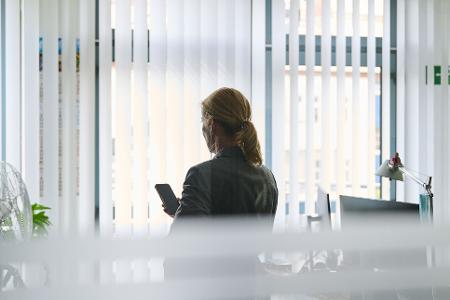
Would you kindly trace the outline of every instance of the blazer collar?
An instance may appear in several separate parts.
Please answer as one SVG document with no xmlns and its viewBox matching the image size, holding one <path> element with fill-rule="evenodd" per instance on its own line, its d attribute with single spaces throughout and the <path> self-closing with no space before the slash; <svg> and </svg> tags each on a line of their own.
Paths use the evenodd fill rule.
<svg viewBox="0 0 450 300">
<path fill-rule="evenodd" d="M 227 157 L 240 158 L 244 158 L 244 155 L 240 147 L 238 146 L 230 146 L 232 147 L 227 147 L 223 148 L 220 152 L 216 154 L 214 158 Z"/>
</svg>

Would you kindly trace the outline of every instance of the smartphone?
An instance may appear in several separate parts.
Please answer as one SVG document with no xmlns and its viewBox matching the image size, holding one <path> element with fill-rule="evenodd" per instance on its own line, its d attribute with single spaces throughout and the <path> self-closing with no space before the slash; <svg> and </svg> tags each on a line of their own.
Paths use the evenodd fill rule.
<svg viewBox="0 0 450 300">
<path fill-rule="evenodd" d="M 174 215 L 179 205 L 178 201 L 169 184 L 156 184 L 155 187 L 167 212 L 171 215 Z"/>
</svg>

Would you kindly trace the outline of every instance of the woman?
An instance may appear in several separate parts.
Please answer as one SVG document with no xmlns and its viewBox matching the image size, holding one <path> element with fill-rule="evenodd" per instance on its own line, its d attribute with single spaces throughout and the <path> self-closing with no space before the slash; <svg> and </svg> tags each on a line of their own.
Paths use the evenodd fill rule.
<svg viewBox="0 0 450 300">
<path fill-rule="evenodd" d="M 251 108 L 247 99 L 237 90 L 230 88 L 221 88 L 214 92 L 202 102 L 202 131 L 210 152 L 216 154 L 214 158 L 193 167 L 188 172 L 183 187 L 182 197 L 179 201 L 179 206 L 175 214 L 171 230 L 175 232 L 183 228 L 182 219 L 191 216 L 268 216 L 271 224 L 277 208 L 278 191 L 275 179 L 271 172 L 262 165 L 262 160 L 260 146 L 255 128 L 251 120 Z M 244 276 L 249 280 L 262 270 L 256 256 L 243 254 L 238 256 L 230 257 L 223 257 L 173 258 L 165 262 L 165 279 L 219 278 L 223 277 Z M 249 281 L 248 288 L 256 288 L 254 284 Z M 208 289 L 215 290 L 214 286 L 208 285 Z M 205 287 L 196 286 L 200 289 Z"/>
<path fill-rule="evenodd" d="M 179 201 L 179 206 L 175 214 L 174 225 L 183 217 L 200 215 L 207 216 L 252 215 L 275 215 L 277 204 L 278 192 L 275 179 L 271 171 L 262 165 L 261 152 L 256 130 L 251 120 L 251 108 L 249 102 L 238 90 L 230 88 L 220 88 L 207 97 L 202 103 L 202 131 L 210 152 L 216 154 L 214 158 L 193 167 L 188 171 L 183 187 L 182 197 Z"/>
</svg>

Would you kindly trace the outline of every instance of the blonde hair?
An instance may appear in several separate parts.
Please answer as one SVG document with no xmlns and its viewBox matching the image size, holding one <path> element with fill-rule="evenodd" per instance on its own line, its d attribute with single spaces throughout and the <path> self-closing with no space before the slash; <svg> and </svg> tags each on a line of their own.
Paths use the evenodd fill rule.
<svg viewBox="0 0 450 300">
<path fill-rule="evenodd" d="M 251 120 L 252 114 L 250 104 L 243 94 L 236 89 L 223 87 L 215 91 L 202 102 L 202 114 L 204 118 L 211 117 L 221 124 L 224 128 L 226 133 L 236 139 L 247 161 L 254 165 L 259 166 L 262 164 L 262 158 L 260 145 L 258 139 L 256 130 Z"/>
</svg>

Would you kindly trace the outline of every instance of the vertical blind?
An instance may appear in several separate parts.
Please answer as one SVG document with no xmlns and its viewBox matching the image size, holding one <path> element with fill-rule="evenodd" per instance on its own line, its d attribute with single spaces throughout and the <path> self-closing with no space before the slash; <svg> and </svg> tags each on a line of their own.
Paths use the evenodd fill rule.
<svg viewBox="0 0 450 300">
<path fill-rule="evenodd" d="M 98 146 L 95 137 L 95 4 L 91 1 L 30 0 L 6 2 L 6 80 L 2 108 L 7 117 L 2 128 L 3 156 L 23 172 L 33 201 L 40 201 L 52 207 L 51 217 L 55 226 L 63 232 L 88 232 L 94 228 L 95 183 L 98 175 L 99 217 L 100 230 L 105 236 L 155 234 L 167 232 L 170 220 L 161 210 L 159 199 L 153 187 L 157 183 L 168 182 L 180 196 L 185 173 L 189 167 L 210 157 L 201 134 L 200 102 L 211 92 L 222 85 L 240 89 L 252 103 L 255 122 L 267 161 L 277 179 L 280 195 L 276 223 L 278 228 L 298 225 L 300 213 L 315 214 L 316 187 L 321 186 L 336 199 L 341 194 L 369 197 L 389 197 L 389 183 L 373 176 L 377 164 L 390 155 L 390 1 L 358 0 L 348 1 L 274 0 L 268 8 L 263 0 L 246 1 L 204 0 L 175 1 L 155 0 L 100 0 L 98 8 Z M 271 41 L 266 41 L 266 11 L 271 11 Z M 398 53 L 402 52 L 402 17 L 400 12 L 398 20 Z M 399 73 L 397 102 L 402 106 L 402 79 Z M 399 134 L 399 150 L 404 139 L 411 148 L 414 141 Z M 403 5 L 414 14 L 414 10 L 399 0 L 399 11 Z M 398 109 L 399 120 L 404 120 L 403 111 Z M 272 141 L 265 150 L 266 139 Z M 428 12 L 437 8 L 427 5 Z M 21 63 L 22 69 L 12 68 Z M 96 148 L 100 157 L 95 160 Z M 270 70 L 270 81 L 265 80 Z"/>
<path fill-rule="evenodd" d="M 201 133 L 200 102 L 211 92 L 221 86 L 228 86 L 240 89 L 255 107 L 265 99 L 252 99 L 252 44 L 257 42 L 252 37 L 252 10 L 251 1 L 198 0 L 182 1 L 165 1 L 161 0 L 137 1 L 101 1 L 99 26 L 100 72 L 100 101 L 99 118 L 102 135 L 99 150 L 101 158 L 104 154 L 106 159 L 100 166 L 100 204 L 103 211 L 100 215 L 100 226 L 107 234 L 130 235 L 156 234 L 166 232 L 171 219 L 161 209 L 159 197 L 153 187 L 158 183 L 169 183 L 177 195 L 181 195 L 182 184 L 188 168 L 210 158 Z M 109 51 L 113 51 L 113 57 L 106 55 Z"/>
<path fill-rule="evenodd" d="M 92 233 L 94 228 L 95 182 L 94 164 L 95 142 L 94 132 L 95 76 L 95 3 L 91 1 L 79 1 L 32 0 L 28 1 L 4 1 L 5 24 L 4 28 L 4 55 L 2 61 L 5 76 L 2 82 L 2 124 L 2 159 L 10 163 L 22 173 L 32 202 L 40 202 L 51 207 L 49 214 L 55 232 L 63 234 L 78 233 Z"/>
<path fill-rule="evenodd" d="M 449 174 L 449 161 L 448 157 L 449 143 L 448 102 L 449 74 L 448 69 L 450 52 L 448 30 L 448 15 L 450 11 L 450 7 L 447 1 L 436 0 L 427 2 L 417 1 L 398 1 L 397 36 L 397 49 L 398 53 L 397 72 L 398 81 L 397 90 L 397 143 L 399 152 L 404 153 L 403 158 L 405 166 L 422 179 L 426 180 L 426 176 L 433 176 L 434 205 L 435 222 L 442 222 L 447 219 L 450 209 L 448 198 Z M 416 202 L 418 198 L 418 194 L 423 192 L 415 182 L 406 179 L 405 183 L 398 186 L 398 198 L 405 201 Z"/>
<path fill-rule="evenodd" d="M 403 157 L 405 165 L 420 176 L 433 175 L 437 220 L 444 220 L 450 211 L 450 205 L 447 200 L 449 180 L 448 80 L 449 42 L 447 17 L 450 7 L 446 0 L 422 1 L 398 0 L 396 10 L 391 9 L 389 0 L 273 0 L 268 8 L 265 0 L 173 0 L 99 0 L 98 41 L 95 36 L 95 1 L 40 0 L 2 1 L 1 94 L 1 157 L 22 172 L 32 201 L 49 205 L 53 228 L 61 233 L 91 233 L 94 228 L 96 178 L 98 182 L 100 231 L 106 236 L 159 234 L 167 232 L 170 220 L 161 210 L 159 199 L 153 187 L 157 183 L 168 182 L 180 196 L 184 175 L 189 167 L 210 157 L 201 134 L 200 102 L 211 92 L 221 86 L 230 86 L 241 90 L 252 103 L 254 119 L 269 167 L 273 170 L 279 186 L 279 205 L 275 223 L 277 229 L 298 225 L 300 213 L 315 214 L 316 187 L 321 186 L 336 200 L 340 194 L 389 199 L 390 182 L 374 177 L 375 168 L 396 149 Z M 420 188 L 407 179 L 405 184 L 397 183 L 397 199 L 416 203 Z M 138 279 L 147 276 L 145 262 L 118 262 L 116 267 L 125 271 L 124 280 L 133 272 Z M 95 49 L 98 42 L 98 143 L 96 147 L 95 72 Z M 266 17 L 269 10 L 270 17 L 271 40 L 266 39 Z M 391 105 L 391 87 L 395 83 L 396 107 Z M 391 75 L 391 56 L 396 56 L 396 73 Z M 396 24 L 391 24 L 391 14 L 396 11 Z M 391 29 L 396 25 L 396 39 L 392 40 Z M 392 135 L 390 126 L 396 126 L 396 140 Z M 390 123 L 395 113 L 396 124 Z"/>
<path fill-rule="evenodd" d="M 316 187 L 320 186 L 330 193 L 333 203 L 341 194 L 388 199 L 390 182 L 374 177 L 375 168 L 397 148 L 406 166 L 419 176 L 433 175 L 436 221 L 444 220 L 450 212 L 450 203 L 447 199 L 449 182 L 448 66 L 449 56 L 448 17 L 450 6 L 445 0 L 423 1 L 398 0 L 396 9 L 391 9 L 389 0 L 272 0 L 267 8 L 265 0 L 98 0 L 98 38 L 96 42 L 95 1 L 38 0 L 2 1 L 1 89 L 0 122 L 1 158 L 11 163 L 23 174 L 32 202 L 40 202 L 51 207 L 50 216 L 55 232 L 88 234 L 94 231 L 95 193 L 97 187 L 99 198 L 99 229 L 105 237 L 167 233 L 171 219 L 162 212 L 154 184 L 168 182 L 180 196 L 184 176 L 189 167 L 210 158 L 201 133 L 200 102 L 211 92 L 221 86 L 230 86 L 241 90 L 252 103 L 253 115 L 268 166 L 272 169 L 278 182 L 279 194 L 276 229 L 298 226 L 300 214 L 315 214 Z M 115 268 L 120 281 L 158 275 L 148 271 L 147 261 L 133 261 L 101 262 L 101 278 L 107 282 Z M 397 200 L 416 203 L 421 190 L 414 182 L 397 183 Z M 96 108 L 96 62 L 98 66 L 98 112 Z M 266 37 L 266 23 L 269 19 L 270 38 Z M 94 57 L 98 42 L 98 60 Z M 392 133 L 391 126 L 395 126 L 396 138 Z M 95 136 L 97 120 L 99 136 Z M 391 124 L 393 114 L 397 123 Z"/>
<path fill-rule="evenodd" d="M 296 226 L 299 221 L 299 214 L 315 215 L 315 204 L 318 186 L 330 193 L 333 202 L 342 194 L 374 198 L 389 198 L 389 183 L 376 178 L 374 173 L 382 158 L 390 156 L 390 97 L 389 82 L 390 62 L 389 23 L 390 1 L 357 0 L 351 1 L 313 0 L 272 0 L 272 42 L 271 46 L 272 64 L 272 166 L 280 191 L 279 207 L 276 222 L 277 227 Z"/>
</svg>

